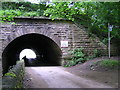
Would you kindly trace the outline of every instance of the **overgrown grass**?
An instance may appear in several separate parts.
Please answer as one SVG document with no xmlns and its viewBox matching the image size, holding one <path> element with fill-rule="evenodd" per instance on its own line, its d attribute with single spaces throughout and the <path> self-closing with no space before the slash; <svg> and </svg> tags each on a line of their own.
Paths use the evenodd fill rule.
<svg viewBox="0 0 120 90">
<path fill-rule="evenodd" d="M 119 67 L 120 65 L 120 61 L 116 60 L 106 59 L 104 61 L 103 59 L 100 63 L 101 66 L 110 67 L 111 68 L 115 67 Z"/>
</svg>

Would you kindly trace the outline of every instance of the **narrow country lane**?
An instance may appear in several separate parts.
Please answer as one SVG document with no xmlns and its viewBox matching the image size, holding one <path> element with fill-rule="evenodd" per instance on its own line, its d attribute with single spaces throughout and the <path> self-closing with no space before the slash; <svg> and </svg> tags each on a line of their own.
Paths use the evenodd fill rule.
<svg viewBox="0 0 120 90">
<path fill-rule="evenodd" d="M 28 67 L 24 68 L 26 69 L 26 80 L 24 82 L 25 86 L 26 84 L 25 88 L 113 88 L 110 86 L 108 86 L 94 81 L 86 79 L 76 75 L 70 73 L 64 70 L 64 68 L 59 66 L 60 67 Z"/>
</svg>

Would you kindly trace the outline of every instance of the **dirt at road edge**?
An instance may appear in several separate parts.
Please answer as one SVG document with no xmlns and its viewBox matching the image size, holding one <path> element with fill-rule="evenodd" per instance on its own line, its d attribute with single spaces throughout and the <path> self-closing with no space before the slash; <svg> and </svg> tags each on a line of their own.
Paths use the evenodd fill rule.
<svg viewBox="0 0 120 90">
<path fill-rule="evenodd" d="M 109 85 L 113 87 L 118 88 L 118 84 L 120 84 L 118 82 L 120 78 L 117 78 L 120 76 L 118 75 L 120 71 L 112 69 L 105 69 L 107 70 L 103 69 L 105 68 L 101 69 L 93 67 L 90 66 L 94 63 L 92 62 L 97 62 L 103 60 L 104 59 L 108 59 L 108 57 L 98 57 L 100 58 L 96 58 L 88 61 L 82 64 L 81 64 L 74 66 L 64 68 L 65 70 L 79 76 L 93 80 L 101 83 Z M 120 57 L 111 57 L 111 59 L 120 60 Z"/>
</svg>

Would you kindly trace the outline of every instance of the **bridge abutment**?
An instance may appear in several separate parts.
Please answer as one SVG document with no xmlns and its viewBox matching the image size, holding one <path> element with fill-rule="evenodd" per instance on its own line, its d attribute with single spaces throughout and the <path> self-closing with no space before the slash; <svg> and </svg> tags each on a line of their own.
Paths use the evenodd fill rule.
<svg viewBox="0 0 120 90">
<path fill-rule="evenodd" d="M 3 53 L 5 52 L 9 52 L 6 50 L 11 50 L 15 48 L 19 48 L 14 50 L 20 50 L 26 46 L 36 48 L 37 46 L 37 49 L 40 48 L 44 51 L 42 48 L 44 48 L 47 52 L 45 53 L 48 57 L 52 59 L 55 55 L 56 57 L 56 59 L 61 59 L 60 63 L 62 64 L 64 59 L 67 58 L 71 57 L 70 51 L 75 49 L 76 48 L 84 48 L 84 51 L 89 55 L 93 55 L 95 49 L 102 50 L 104 55 L 105 53 L 106 55 L 107 46 L 103 44 L 101 44 L 99 39 L 96 37 L 94 37 L 94 39 L 89 37 L 88 33 L 86 32 L 84 27 L 82 25 L 78 27 L 72 22 L 68 20 L 61 19 L 57 19 L 53 21 L 47 18 L 37 18 L 23 17 L 19 17 L 14 19 L 16 24 L 8 24 L 4 25 L 3 23 L 0 27 L 1 29 L 1 37 L 0 37 L 2 41 L 2 49 L 1 51 L 3 55 L 2 59 L 4 59 L 5 56 L 6 58 L 6 54 Z M 66 41 L 65 43 L 68 45 L 62 46 L 61 43 L 62 41 Z M 31 35 L 33 34 L 35 34 L 29 38 L 27 36 L 25 41 L 24 38 L 25 40 L 24 36 Z M 4 64 L 11 61 L 6 60 L 2 60 Z M 13 57 L 15 55 L 11 56 L 9 54 L 9 57 Z M 22 39 L 18 39 L 21 37 L 23 37 Z M 45 37 L 47 38 L 42 38 L 42 36 Z M 14 54 L 18 51 L 13 51 L 15 52 Z M 28 40 L 33 39 L 30 41 Z M 55 52 L 54 53 L 54 54 L 51 53 Z M 37 35 L 38 37 L 35 36 Z M 37 44 L 38 41 L 38 46 Z M 19 44 L 22 43 L 24 44 Z M 52 57 L 50 56 L 53 55 Z M 37 39 L 38 38 L 40 39 Z M 28 41 L 30 42 L 27 42 Z M 45 44 L 42 44 L 43 43 Z M 47 55 L 48 54 L 50 55 Z M 59 60 L 58 61 L 59 63 Z M 6 66 L 5 67 L 6 69 Z"/>
</svg>

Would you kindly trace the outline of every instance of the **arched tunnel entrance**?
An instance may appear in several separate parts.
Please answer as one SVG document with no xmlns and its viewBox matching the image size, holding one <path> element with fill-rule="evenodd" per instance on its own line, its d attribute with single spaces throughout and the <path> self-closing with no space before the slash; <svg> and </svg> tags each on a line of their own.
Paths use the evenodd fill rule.
<svg viewBox="0 0 120 90">
<path fill-rule="evenodd" d="M 30 60 L 29 59 L 27 63 L 24 64 L 27 66 L 43 66 L 50 65 L 48 66 L 52 65 L 51 66 L 55 65 L 56 66 L 61 65 L 61 57 L 62 55 L 60 47 L 51 39 L 48 37 L 41 34 L 37 34 L 33 33 L 30 34 L 26 34 L 19 37 L 18 37 L 8 44 L 8 45 L 5 49 L 2 54 L 3 72 L 4 73 L 8 71 L 9 66 L 11 66 L 15 65 L 17 60 L 19 60 L 19 56 L 21 51 L 25 49 L 29 49 L 33 50 L 36 54 L 36 60 L 32 60 L 32 61 L 32 63 L 29 63 Z"/>
</svg>

